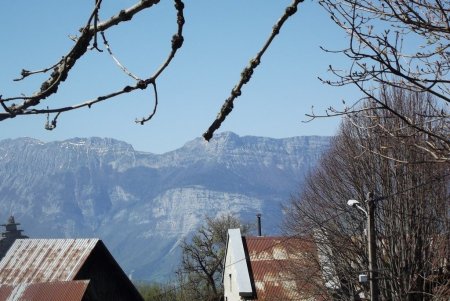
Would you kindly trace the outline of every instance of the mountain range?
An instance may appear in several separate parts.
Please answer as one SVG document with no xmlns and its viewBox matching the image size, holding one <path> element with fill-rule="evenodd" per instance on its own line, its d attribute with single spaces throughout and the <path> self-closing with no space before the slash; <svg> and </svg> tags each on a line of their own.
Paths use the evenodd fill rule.
<svg viewBox="0 0 450 301">
<path fill-rule="evenodd" d="M 281 205 L 301 189 L 306 175 L 317 162 L 321 154 L 329 148 L 330 137 L 309 136 L 278 139 L 248 136 L 242 137 L 230 132 L 220 134 L 208 143 L 198 138 L 173 151 L 161 154 L 136 151 L 127 143 L 109 138 L 78 138 L 47 143 L 30 138 L 0 140 L 0 218 L 5 221 L 12 214 L 20 223 L 25 235 L 34 238 L 53 238 L 96 237 L 103 240 L 118 262 L 133 279 L 140 280 L 162 281 L 170 277 L 180 259 L 179 243 L 195 231 L 204 221 L 206 216 L 214 217 L 226 213 L 235 214 L 247 223 L 256 222 L 256 213 L 262 213 L 263 234 L 269 235 L 278 233 L 283 214 Z"/>
</svg>

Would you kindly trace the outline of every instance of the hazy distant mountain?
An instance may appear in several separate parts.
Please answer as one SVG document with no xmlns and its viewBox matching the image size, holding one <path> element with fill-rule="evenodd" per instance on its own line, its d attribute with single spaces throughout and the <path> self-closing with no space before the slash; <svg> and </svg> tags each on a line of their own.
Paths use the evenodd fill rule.
<svg viewBox="0 0 450 301">
<path fill-rule="evenodd" d="M 178 243 L 201 224 L 205 215 L 215 216 L 225 212 L 234 212 L 250 223 L 256 220 L 255 214 L 262 212 L 263 232 L 267 234 L 276 233 L 282 216 L 280 204 L 285 201 L 302 186 L 305 174 L 329 145 L 329 137 L 298 137 L 283 139 L 276 139 L 256 137 L 240 137 L 232 133 L 222 133 L 209 143 L 199 138 L 185 144 L 182 148 L 160 155 L 135 151 L 131 145 L 112 139 L 90 138 L 77 138 L 59 142 L 44 143 L 34 139 L 26 138 L 0 141 L 0 222 L 4 222 L 13 213 L 29 237 L 97 237 L 103 239 L 122 267 L 136 279 L 147 279 L 158 280 L 168 276 L 179 258 Z"/>
</svg>

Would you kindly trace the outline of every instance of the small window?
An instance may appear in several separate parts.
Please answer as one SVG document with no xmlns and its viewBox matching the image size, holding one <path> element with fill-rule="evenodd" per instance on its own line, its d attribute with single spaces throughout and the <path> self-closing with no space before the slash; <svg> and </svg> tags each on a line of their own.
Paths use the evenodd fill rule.
<svg viewBox="0 0 450 301">
<path fill-rule="evenodd" d="M 230 293 L 232 290 L 232 275 L 230 272 L 229 277 L 229 283 Z"/>
</svg>

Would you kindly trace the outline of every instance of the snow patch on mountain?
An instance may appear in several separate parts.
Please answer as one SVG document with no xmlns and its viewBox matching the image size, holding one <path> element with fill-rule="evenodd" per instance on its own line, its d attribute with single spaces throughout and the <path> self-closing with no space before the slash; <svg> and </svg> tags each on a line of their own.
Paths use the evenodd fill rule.
<svg viewBox="0 0 450 301">
<path fill-rule="evenodd" d="M 13 213 L 29 237 L 98 237 L 103 240 L 127 273 L 133 271 L 134 279 L 150 279 L 163 281 L 170 273 L 179 260 L 178 245 L 205 221 L 206 216 L 213 217 L 227 213 L 236 214 L 246 222 L 254 223 L 256 213 L 263 213 L 263 233 L 276 234 L 283 214 L 281 204 L 300 188 L 309 169 L 315 165 L 320 156 L 329 146 L 329 137 L 297 137 L 281 139 L 248 136 L 242 137 L 230 132 L 216 135 L 209 143 L 200 138 L 189 142 L 179 149 L 160 155 L 136 151 L 127 143 L 109 138 L 77 138 L 46 143 L 30 138 L 0 140 L 0 222 Z"/>
</svg>

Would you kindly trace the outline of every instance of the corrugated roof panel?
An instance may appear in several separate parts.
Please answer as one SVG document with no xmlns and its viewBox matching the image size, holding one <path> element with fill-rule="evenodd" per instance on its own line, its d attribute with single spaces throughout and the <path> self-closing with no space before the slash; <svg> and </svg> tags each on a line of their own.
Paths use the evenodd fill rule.
<svg viewBox="0 0 450 301">
<path fill-rule="evenodd" d="M 0 300 L 7 300 L 7 299 L 11 294 L 12 290 L 13 292 L 14 287 L 10 285 L 0 285 Z"/>
<path fill-rule="evenodd" d="M 10 301 L 26 301 L 30 300 L 37 301 L 81 301 L 85 293 L 89 283 L 88 279 L 83 281 L 54 282 L 39 283 L 29 284 L 27 288 L 23 293 L 20 299 L 12 300 Z"/>
<path fill-rule="evenodd" d="M 81 301 L 86 292 L 87 288 L 89 284 L 89 280 L 82 280 L 78 281 L 51 282 L 37 283 L 26 283 L 14 285 L 0 285 L 0 300 L 3 301 L 75 301 Z"/>
<path fill-rule="evenodd" d="M 97 239 L 21 239 L 16 240 L 0 263 L 0 284 L 34 283 L 38 282 L 67 281 L 73 280 L 76 274 L 95 246 L 100 241 Z"/>
</svg>

